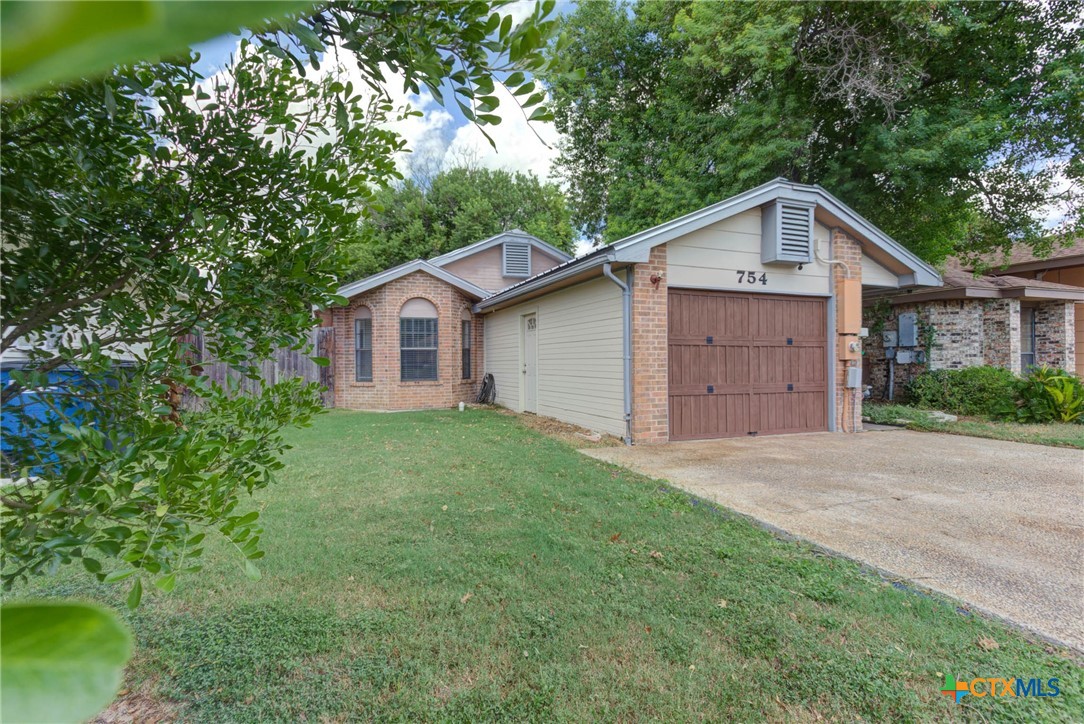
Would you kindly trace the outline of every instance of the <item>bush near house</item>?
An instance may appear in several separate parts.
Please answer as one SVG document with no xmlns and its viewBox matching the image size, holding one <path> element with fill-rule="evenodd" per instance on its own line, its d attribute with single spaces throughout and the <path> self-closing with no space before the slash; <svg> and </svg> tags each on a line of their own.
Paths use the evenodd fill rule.
<svg viewBox="0 0 1084 724">
<path fill-rule="evenodd" d="M 1037 423 L 1058 422 L 1084 424 L 1084 386 L 1079 378 L 1064 370 L 1049 368 L 1044 366 L 1030 371 L 1028 375 L 1015 382 L 1015 405 L 1010 410 L 1008 416 L 1020 422 Z"/>
<path fill-rule="evenodd" d="M 1020 378 L 1006 369 L 985 366 L 951 370 L 935 370 L 924 372 L 910 381 L 905 388 L 906 400 L 915 407 L 941 410 L 960 415 L 975 416 L 1024 423 L 1071 423 L 1084 424 L 1084 386 L 1079 378 L 1068 371 L 1039 366 Z"/>
<path fill-rule="evenodd" d="M 921 408 L 937 409 L 960 415 L 979 415 L 1000 416 L 1006 413 L 1007 407 L 1016 397 L 1017 377 L 1010 371 L 1003 368 L 988 366 L 978 366 L 958 369 L 929 370 L 912 379 L 905 388 L 905 394 L 908 401 Z"/>
</svg>

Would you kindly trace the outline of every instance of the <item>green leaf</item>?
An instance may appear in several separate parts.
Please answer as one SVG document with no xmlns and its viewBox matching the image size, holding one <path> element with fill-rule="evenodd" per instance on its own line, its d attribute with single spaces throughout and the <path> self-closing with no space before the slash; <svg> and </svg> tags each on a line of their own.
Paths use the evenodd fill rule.
<svg viewBox="0 0 1084 724">
<path fill-rule="evenodd" d="M 57 509 L 63 500 L 67 492 L 66 488 L 58 488 L 47 495 L 38 508 L 40 513 L 48 513 Z"/>
<path fill-rule="evenodd" d="M 255 564 L 250 560 L 245 560 L 245 572 L 247 577 L 251 580 L 258 581 L 262 578 L 262 574 Z"/>
<path fill-rule="evenodd" d="M 104 87 L 104 102 L 108 116 L 112 120 L 115 118 L 117 107 L 116 101 L 112 89 L 107 82 Z"/>
<path fill-rule="evenodd" d="M 143 59 L 152 60 L 187 51 L 189 45 L 246 27 L 263 27 L 265 18 L 274 18 L 312 7 L 313 2 L 304 0 L 262 0 L 251 2 L 173 2 L 169 0 L 131 0 L 106 12 L 99 3 L 79 2 L 0 2 L 0 77 L 4 99 L 26 93 L 49 83 L 99 75 L 115 66 Z"/>
<path fill-rule="evenodd" d="M 164 592 L 168 593 L 175 589 L 176 581 L 176 573 L 171 573 L 155 581 L 155 586 Z"/>
<path fill-rule="evenodd" d="M 105 577 L 104 582 L 111 583 L 119 581 L 129 577 L 136 573 L 136 569 L 123 569 L 121 570 L 112 572 Z M 115 547 L 119 552 L 119 545 Z M 101 543 L 98 547 L 102 547 Z"/>
<path fill-rule="evenodd" d="M 127 605 L 130 610 L 135 610 L 139 606 L 142 596 L 142 584 L 140 578 L 136 578 L 134 583 L 127 598 Z"/>
<path fill-rule="evenodd" d="M 323 367 L 328 367 L 331 363 L 329 358 L 325 357 L 311 357 L 312 361 L 318 366 Z"/>
<path fill-rule="evenodd" d="M 120 685 L 123 668 L 131 653 L 131 638 L 129 632 L 112 612 L 94 605 L 56 602 L 4 604 L 0 610 L 0 716 L 4 722 L 79 722 L 92 718 L 111 701 Z"/>
</svg>

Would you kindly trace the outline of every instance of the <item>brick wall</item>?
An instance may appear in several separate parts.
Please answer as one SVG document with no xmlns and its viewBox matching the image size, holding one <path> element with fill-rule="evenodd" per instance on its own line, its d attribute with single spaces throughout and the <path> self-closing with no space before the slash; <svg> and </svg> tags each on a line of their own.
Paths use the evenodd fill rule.
<svg viewBox="0 0 1084 724">
<path fill-rule="evenodd" d="M 974 327 L 973 337 L 978 338 L 981 349 L 981 360 L 971 364 L 982 364 L 1006 368 L 1018 374 L 1021 372 L 1020 315 L 1020 301 L 1016 299 L 999 299 L 965 303 L 974 307 L 981 308 L 981 324 Z M 952 347 L 943 345 L 943 349 L 939 350 L 945 359 L 960 353 Z M 941 341 L 938 333 L 938 344 Z"/>
<path fill-rule="evenodd" d="M 845 388 L 846 378 L 846 369 L 851 363 L 838 357 L 842 356 L 837 353 L 837 362 L 835 371 L 836 417 L 836 431 L 855 432 L 861 430 L 861 422 L 862 388 L 850 389 Z M 846 264 L 846 269 L 837 263 L 832 265 L 833 282 L 837 291 L 843 279 L 848 277 L 861 283 L 861 247 L 858 241 L 839 229 L 832 231 L 832 258 Z M 842 305 L 836 304 L 837 329 L 842 328 Z M 841 344 L 838 340 L 834 342 L 838 351 Z M 860 360 L 856 360 L 852 364 L 860 366 Z"/>
<path fill-rule="evenodd" d="M 898 331 L 898 316 L 907 313 L 917 313 L 920 338 L 920 349 L 929 355 L 925 363 L 894 364 L 894 399 L 899 400 L 903 395 L 907 382 L 928 369 L 953 369 L 995 363 L 987 361 L 988 355 L 1003 354 L 1005 365 L 1009 363 L 1009 343 L 1005 336 L 1006 330 L 1011 329 L 1006 303 L 1014 300 L 939 300 L 916 304 L 901 304 L 892 306 L 887 319 L 882 321 L 884 331 Z M 883 340 L 879 332 L 866 341 L 865 349 L 872 399 L 888 399 L 888 373 L 889 365 L 884 353 Z M 932 326 L 934 330 L 934 345 L 926 350 L 921 337 L 924 329 Z M 871 328 L 880 321 L 872 318 L 874 307 L 864 309 L 864 325 Z"/>
<path fill-rule="evenodd" d="M 666 442 L 669 437 L 668 408 L 668 359 L 666 257 L 666 244 L 652 248 L 648 262 L 634 265 L 632 276 L 632 313 L 633 417 L 632 421 L 633 441 L 638 444 Z M 653 276 L 662 277 L 657 287 L 650 282 Z"/>
<path fill-rule="evenodd" d="M 472 379 L 463 381 L 461 355 L 463 312 L 470 313 L 472 302 L 454 287 L 423 272 L 418 271 L 352 298 L 349 306 L 331 309 L 336 338 L 334 357 L 335 391 L 335 406 L 347 409 L 399 410 L 455 407 L 460 401 L 471 402 L 476 397 L 483 369 L 483 325 L 481 319 L 472 315 Z M 399 312 L 404 303 L 417 297 L 429 300 L 438 310 L 438 381 L 400 381 Z M 361 306 L 368 307 L 372 315 L 373 345 L 373 381 L 357 382 L 355 378 L 354 345 L 354 311 Z"/>
<path fill-rule="evenodd" d="M 1035 342 L 1036 364 L 1060 368 L 1072 371 L 1074 369 L 1076 352 L 1075 345 L 1075 305 L 1070 302 L 1052 302 L 1039 303 L 1036 312 L 1036 337 Z"/>
</svg>

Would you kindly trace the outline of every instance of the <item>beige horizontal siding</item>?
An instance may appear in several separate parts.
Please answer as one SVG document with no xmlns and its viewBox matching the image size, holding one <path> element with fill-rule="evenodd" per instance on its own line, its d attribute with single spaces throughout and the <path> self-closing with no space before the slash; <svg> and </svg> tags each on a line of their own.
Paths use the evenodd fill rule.
<svg viewBox="0 0 1084 724">
<path fill-rule="evenodd" d="M 596 279 L 487 315 L 485 341 L 487 371 L 495 376 L 498 404 L 522 411 L 521 385 L 523 381 L 520 332 L 523 315 L 537 314 L 538 354 L 537 413 L 595 430 L 617 435 L 625 434 L 623 388 L 621 291 L 608 279 Z"/>
<path fill-rule="evenodd" d="M 668 286 L 770 293 L 828 295 L 830 287 L 828 266 L 815 260 L 800 271 L 793 265 L 761 263 L 761 213 L 758 208 L 734 216 L 673 240 L 667 244 Z M 829 230 L 819 224 L 814 224 L 814 237 L 825 257 L 828 253 Z M 737 281 L 739 271 L 754 274 L 755 284 Z M 766 275 L 767 284 L 761 284 L 759 280 L 762 274 Z"/>
<path fill-rule="evenodd" d="M 900 283 L 897 275 L 863 253 L 861 261 L 861 278 L 863 286 L 872 286 L 898 288 Z"/>
</svg>

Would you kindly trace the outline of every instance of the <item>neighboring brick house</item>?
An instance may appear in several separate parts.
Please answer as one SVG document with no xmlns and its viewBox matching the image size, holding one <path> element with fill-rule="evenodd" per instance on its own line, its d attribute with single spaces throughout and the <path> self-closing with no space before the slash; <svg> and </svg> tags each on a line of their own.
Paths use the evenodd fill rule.
<svg viewBox="0 0 1084 724">
<path fill-rule="evenodd" d="M 394 410 L 450 407 L 462 402 L 474 401 L 483 375 L 483 323 L 472 311 L 473 305 L 493 292 L 571 259 L 568 254 L 522 231 L 512 230 L 427 261 L 415 260 L 339 288 L 350 304 L 319 313 L 324 324 L 335 328 L 334 393 L 336 407 L 351 409 Z"/>
<path fill-rule="evenodd" d="M 874 399 L 895 399 L 909 380 L 926 369 L 954 369 L 982 365 L 1001 366 L 1018 374 L 1033 366 L 1045 365 L 1084 373 L 1084 351 L 1078 341 L 1084 340 L 1084 241 L 1056 251 L 1049 259 L 1038 259 L 1029 251 L 1018 250 L 999 268 L 989 269 L 980 277 L 950 258 L 941 288 L 883 291 L 867 295 L 864 301 L 865 325 L 874 331 L 865 348 L 865 375 Z M 899 340 L 901 315 L 910 315 L 917 324 L 917 345 L 904 347 Z M 902 362 L 890 359 L 902 350 L 907 358 Z"/>
<path fill-rule="evenodd" d="M 640 443 L 813 431 L 855 432 L 861 429 L 860 327 L 863 284 L 894 287 L 940 285 L 938 273 L 820 187 L 777 180 L 573 259 L 521 232 L 511 232 L 428 261 L 417 260 L 341 288 L 350 304 L 331 310 L 338 347 L 335 356 L 336 404 L 353 409 L 403 409 L 450 406 L 473 399 L 484 373 L 494 376 L 497 403 L 513 410 L 547 416 Z"/>
</svg>

